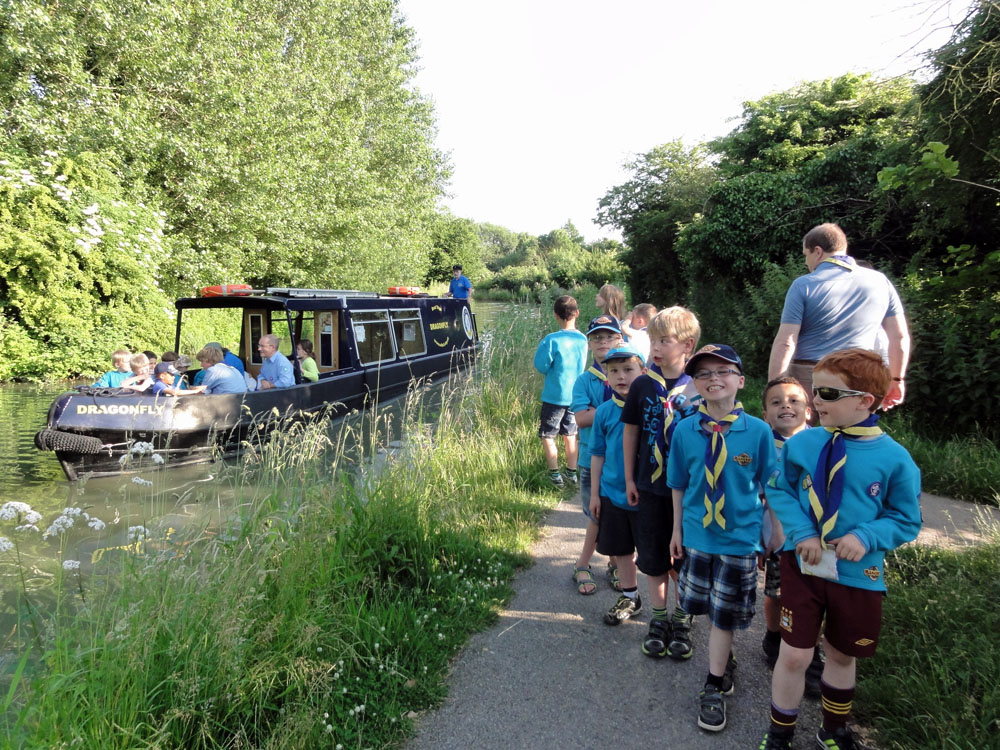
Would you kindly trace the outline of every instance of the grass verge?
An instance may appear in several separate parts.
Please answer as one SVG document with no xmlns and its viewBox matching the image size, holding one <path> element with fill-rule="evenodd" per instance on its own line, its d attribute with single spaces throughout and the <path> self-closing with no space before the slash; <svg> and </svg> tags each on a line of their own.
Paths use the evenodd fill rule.
<svg viewBox="0 0 1000 750">
<path fill-rule="evenodd" d="M 65 602 L 48 621 L 39 643 L 44 656 L 26 669 L 22 661 L 7 693 L 4 734 L 8 746 L 114 748 L 302 748 L 383 747 L 398 744 L 408 733 L 412 718 L 443 699 L 448 662 L 470 633 L 487 625 L 510 594 L 514 569 L 526 563 L 541 514 L 559 499 L 543 482 L 534 427 L 537 397 L 527 355 L 541 335 L 538 317 L 512 312 L 493 339 L 479 377 L 454 383 L 432 416 L 418 400 L 408 405 L 407 448 L 388 457 L 377 473 L 367 464 L 352 472 L 344 445 L 356 438 L 377 447 L 389 443 L 379 426 L 327 443 L 320 425 L 292 430 L 260 449 L 257 470 L 237 514 L 216 533 L 202 535 L 182 556 L 122 555 L 120 568 L 59 591 Z M 273 480 L 268 492 L 257 488 L 261 476 Z M 424 428 L 428 416 L 436 418 L 433 430 Z"/>
<path fill-rule="evenodd" d="M 951 550 L 918 546 L 904 547 L 892 555 L 887 566 L 889 597 L 884 608 L 883 627 L 876 657 L 859 661 L 859 719 L 876 730 L 878 746 L 884 750 L 909 750 L 913 748 L 940 748 L 944 750 L 977 750 L 995 746 L 1000 726 L 1000 685 L 995 677 L 1000 671 L 1000 654 L 995 639 L 1000 627 L 1000 527 L 991 529 L 989 542 L 971 549 Z"/>
</svg>

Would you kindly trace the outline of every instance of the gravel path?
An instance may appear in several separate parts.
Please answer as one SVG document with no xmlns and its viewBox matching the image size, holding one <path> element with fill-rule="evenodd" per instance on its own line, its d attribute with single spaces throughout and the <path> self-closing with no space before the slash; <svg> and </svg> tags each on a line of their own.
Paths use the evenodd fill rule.
<svg viewBox="0 0 1000 750">
<path fill-rule="evenodd" d="M 689 662 L 650 659 L 640 651 L 649 616 L 648 603 L 639 617 L 614 628 L 603 625 L 602 616 L 617 597 L 602 578 L 605 557 L 595 556 L 593 567 L 599 586 L 596 595 L 579 596 L 571 580 L 572 567 L 582 543 L 585 518 L 576 503 L 566 500 L 549 514 L 533 553 L 535 565 L 516 576 L 514 598 L 491 629 L 474 635 L 455 660 L 450 680 L 450 696 L 441 708 L 418 719 L 416 736 L 405 746 L 410 750 L 534 749 L 573 750 L 616 748 L 756 749 L 767 724 L 771 675 L 764 664 L 760 645 L 764 629 L 762 592 L 758 592 L 758 612 L 751 629 L 737 634 L 734 649 L 739 662 L 735 693 L 727 698 L 728 726 L 722 733 L 708 733 L 696 727 L 697 697 L 707 671 L 707 622 L 699 617 L 694 631 L 695 653 Z M 920 540 L 925 543 L 966 544 L 978 540 L 975 506 L 925 494 L 923 502 L 926 531 Z M 796 749 L 815 748 L 814 732 L 820 721 L 817 701 L 804 700 Z M 984 516 L 1000 523 L 997 509 L 985 509 Z M 647 584 L 640 574 L 639 591 L 644 596 Z"/>
</svg>

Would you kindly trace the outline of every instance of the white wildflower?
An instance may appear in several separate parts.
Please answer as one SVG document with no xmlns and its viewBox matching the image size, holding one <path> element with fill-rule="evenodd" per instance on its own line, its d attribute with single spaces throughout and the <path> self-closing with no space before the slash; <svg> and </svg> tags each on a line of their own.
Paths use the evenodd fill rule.
<svg viewBox="0 0 1000 750">
<path fill-rule="evenodd" d="M 129 526 L 127 534 L 130 541 L 138 541 L 149 537 L 149 531 L 143 526 Z"/>
<path fill-rule="evenodd" d="M 97 213 L 99 211 L 99 207 L 97 203 L 94 203 L 82 209 L 83 215 L 90 216 Z"/>
<path fill-rule="evenodd" d="M 0 537 L 0 553 L 9 551 L 9 550 L 13 549 L 14 545 L 10 540 L 5 537 Z"/>
<path fill-rule="evenodd" d="M 148 453 L 154 453 L 154 448 L 151 442 L 136 441 L 131 447 L 131 453 L 141 455 Z"/>
<path fill-rule="evenodd" d="M 11 501 L 4 504 L 0 509 L 0 520 L 13 520 L 19 515 L 23 515 L 27 520 L 27 514 L 34 512 L 30 506 L 26 503 L 15 501 Z M 38 515 L 38 520 L 42 517 Z"/>
<path fill-rule="evenodd" d="M 86 515 L 82 509 L 78 507 L 73 507 L 71 508 L 64 508 L 62 512 L 65 516 L 77 517 L 81 515 Z"/>
<path fill-rule="evenodd" d="M 326 724 L 325 729 L 326 733 L 332 733 L 334 727 L 330 724 Z"/>
<path fill-rule="evenodd" d="M 61 563 L 64 570 L 75 570 L 79 569 L 80 565 L 80 561 L 76 560 L 65 560 Z"/>
<path fill-rule="evenodd" d="M 16 526 L 15 529 L 16 532 L 20 532 L 32 530 L 39 533 L 39 528 L 34 524 L 21 524 L 23 525 Z"/>
<path fill-rule="evenodd" d="M 63 174 L 58 175 L 54 178 L 58 182 L 63 182 L 67 180 L 68 179 L 67 175 Z"/>
<path fill-rule="evenodd" d="M 164 458 L 159 454 L 152 454 L 152 459 L 155 464 L 160 465 L 164 464 Z"/>
<path fill-rule="evenodd" d="M 152 486 L 153 482 L 149 480 L 146 480 L 140 477 L 136 476 L 131 481 L 135 484 L 142 486 Z"/>
<path fill-rule="evenodd" d="M 101 519 L 97 518 L 90 518 L 88 522 L 88 526 L 96 531 L 100 531 L 104 529 L 106 525 Z"/>
<path fill-rule="evenodd" d="M 64 514 L 57 517 L 43 534 L 43 538 L 47 538 L 59 535 L 71 528 L 75 522 L 73 516 Z"/>
</svg>

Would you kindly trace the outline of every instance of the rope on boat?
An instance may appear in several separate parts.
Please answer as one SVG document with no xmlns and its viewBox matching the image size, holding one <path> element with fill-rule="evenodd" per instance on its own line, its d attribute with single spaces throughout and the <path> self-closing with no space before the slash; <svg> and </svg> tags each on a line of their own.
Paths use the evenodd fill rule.
<svg viewBox="0 0 1000 750">
<path fill-rule="evenodd" d="M 81 435 L 73 433 L 50 429 L 43 429 L 36 434 L 34 440 L 36 447 L 40 450 L 49 450 L 69 453 L 88 454 L 97 454 L 103 447 L 103 442 L 98 438 Z"/>
</svg>

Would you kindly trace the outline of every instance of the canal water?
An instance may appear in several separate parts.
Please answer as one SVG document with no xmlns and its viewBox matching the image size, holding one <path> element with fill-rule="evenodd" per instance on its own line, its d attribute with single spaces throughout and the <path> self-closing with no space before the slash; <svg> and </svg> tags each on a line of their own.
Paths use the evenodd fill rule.
<svg viewBox="0 0 1000 750">
<path fill-rule="evenodd" d="M 148 552 L 181 553 L 191 535 L 226 532 L 238 503 L 245 502 L 257 482 L 265 492 L 270 476 L 245 458 L 157 471 L 150 461 L 147 470 L 138 474 L 67 481 L 53 453 L 36 450 L 33 435 L 44 426 L 51 401 L 74 384 L 64 382 L 51 385 L 17 384 L 0 386 L 0 418 L 8 427 L 0 433 L 0 506 L 11 501 L 25 503 L 43 516 L 34 529 L 14 530 L 24 518 L 0 519 L 0 537 L 17 542 L 16 549 L 0 551 L 0 632 L 9 632 L 18 607 L 17 589 L 23 585 L 43 603 L 50 583 L 64 560 L 79 561 L 81 572 L 135 549 L 138 538 Z M 348 438 L 346 471 L 374 472 L 389 454 L 404 452 L 408 440 L 425 439 L 431 432 L 443 390 L 456 386 L 452 380 L 419 389 L 424 424 L 417 426 L 418 435 L 400 434 L 404 411 L 412 404 L 413 394 L 382 405 L 378 410 L 354 414 L 335 422 L 324 436 L 334 446 Z M 482 302 L 473 304 L 483 345 L 489 347 L 493 322 L 504 314 L 506 304 Z M 70 508 L 74 526 L 64 534 L 45 539 L 42 534 Z"/>
</svg>

